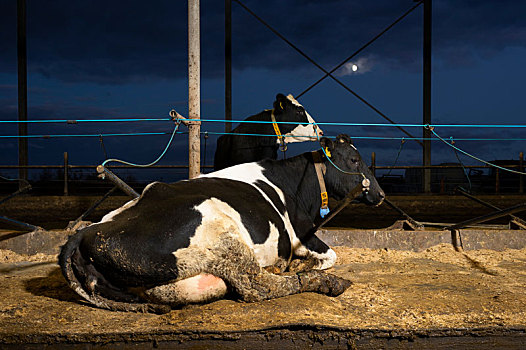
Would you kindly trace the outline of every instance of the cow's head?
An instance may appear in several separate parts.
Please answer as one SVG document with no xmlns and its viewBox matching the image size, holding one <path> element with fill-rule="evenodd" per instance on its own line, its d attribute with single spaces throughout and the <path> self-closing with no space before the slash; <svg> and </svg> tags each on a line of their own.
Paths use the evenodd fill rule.
<svg viewBox="0 0 526 350">
<path fill-rule="evenodd" d="M 327 188 L 329 195 L 338 200 L 340 200 L 355 187 L 360 184 L 363 179 L 362 175 L 354 175 L 344 173 L 362 173 L 370 182 L 369 190 L 359 196 L 356 200 L 369 205 L 380 205 L 385 197 L 385 194 L 361 157 L 358 151 L 352 143 L 351 139 L 348 135 L 342 134 L 337 136 L 334 141 L 325 137 L 321 138 L 320 143 L 324 149 L 326 155 L 330 157 L 330 161 L 326 159 L 324 162 L 327 169 L 325 179 Z M 329 162 L 332 161 L 339 169 Z"/>
<path fill-rule="evenodd" d="M 317 140 L 317 135 L 323 135 L 322 130 L 316 125 L 314 120 L 305 109 L 303 106 L 296 101 L 292 95 L 285 96 L 282 94 L 278 94 L 274 103 L 274 114 L 277 122 L 290 122 L 295 124 L 285 124 L 279 123 L 278 125 L 281 130 L 282 135 L 284 135 L 286 143 L 296 142 L 313 141 Z M 296 124 L 298 123 L 311 123 L 306 125 Z"/>
</svg>

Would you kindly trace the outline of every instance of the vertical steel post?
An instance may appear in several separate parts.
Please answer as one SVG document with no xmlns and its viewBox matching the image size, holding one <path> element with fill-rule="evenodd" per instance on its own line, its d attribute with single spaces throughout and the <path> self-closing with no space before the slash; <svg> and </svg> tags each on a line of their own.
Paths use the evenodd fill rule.
<svg viewBox="0 0 526 350">
<path fill-rule="evenodd" d="M 431 124 L 431 51 L 432 7 L 432 0 L 424 0 L 424 30 L 423 39 L 424 43 L 423 48 L 423 125 Z M 423 165 L 427 167 L 431 165 L 431 131 L 425 128 L 423 130 Z M 425 193 L 431 192 L 431 169 L 426 167 L 423 171 L 423 189 Z"/>
<path fill-rule="evenodd" d="M 519 170 L 520 172 L 524 172 L 524 154 L 525 153 L 521 152 L 519 154 Z M 520 174 L 519 177 L 519 193 L 524 193 L 524 175 Z"/>
<path fill-rule="evenodd" d="M 17 48 L 18 80 L 18 119 L 21 123 L 18 123 L 18 150 L 19 180 L 19 186 L 20 190 L 27 183 L 21 180 L 27 180 L 28 171 L 26 167 L 28 163 L 28 144 L 26 136 L 27 136 L 27 113 L 27 56 L 26 33 L 26 0 L 17 0 Z"/>
<path fill-rule="evenodd" d="M 231 62 L 232 55 L 232 51 L 231 36 L 232 32 L 231 27 L 231 6 L 232 0 L 225 0 L 225 122 L 225 132 L 230 132 L 232 129 L 232 123 L 228 122 L 232 120 L 232 60 Z"/>
<path fill-rule="evenodd" d="M 372 152 L 371 157 L 371 169 L 370 167 L 373 176 L 376 177 L 376 156 L 375 152 Z"/>
<path fill-rule="evenodd" d="M 64 152 L 64 196 L 68 196 L 69 193 L 68 188 L 68 170 L 69 166 L 68 161 L 68 152 Z"/>
<path fill-rule="evenodd" d="M 188 56 L 189 94 L 189 119 L 200 119 L 200 0 L 188 0 Z M 189 179 L 199 176 L 200 172 L 200 121 L 190 121 L 189 126 Z"/>
<path fill-rule="evenodd" d="M 495 177 L 495 193 L 500 193 L 500 173 L 498 168 L 496 168 Z"/>
</svg>

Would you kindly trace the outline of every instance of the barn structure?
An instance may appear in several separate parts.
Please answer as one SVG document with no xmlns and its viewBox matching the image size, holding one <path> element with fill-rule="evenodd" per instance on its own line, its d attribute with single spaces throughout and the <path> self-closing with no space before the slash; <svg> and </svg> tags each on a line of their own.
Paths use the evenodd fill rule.
<svg viewBox="0 0 526 350">
<path fill-rule="evenodd" d="M 5 349 L 88 349 L 213 348 L 225 349 L 268 348 L 297 349 L 305 348 L 352 349 L 385 348 L 437 348 L 521 349 L 526 347 L 526 227 L 525 220 L 526 203 L 523 191 L 523 162 L 504 162 L 492 171 L 484 186 L 498 193 L 475 194 L 465 189 L 463 164 L 446 164 L 431 170 L 429 139 L 432 135 L 429 92 L 430 78 L 430 30 L 431 0 L 417 1 L 408 13 L 423 4 L 425 17 L 424 42 L 425 65 L 423 126 L 423 165 L 409 169 L 405 178 L 416 177 L 427 195 L 390 195 L 381 207 L 371 208 L 351 203 L 317 231 L 316 235 L 336 251 L 339 260 L 329 272 L 352 281 L 352 285 L 344 294 L 334 298 L 312 293 L 305 293 L 254 303 L 244 303 L 228 298 L 205 304 L 195 304 L 175 309 L 163 315 L 115 312 L 94 308 L 79 298 L 66 284 L 57 265 L 57 254 L 69 235 L 138 195 L 132 184 L 119 178 L 107 166 L 96 169 L 110 184 L 104 196 L 33 196 L 20 195 L 29 189 L 26 182 L 27 146 L 22 141 L 20 149 L 20 189 L 0 200 L 1 220 L 5 223 L 0 232 L 0 348 Z M 199 86 L 199 0 L 189 0 L 189 118 L 183 118 L 189 129 L 189 178 L 197 177 L 201 173 L 200 154 L 201 124 Z M 500 182 L 499 171 L 503 168 L 517 169 L 515 175 Z M 227 75 L 226 118 L 231 121 L 229 82 Z M 66 157 L 64 168 L 64 193 L 68 192 L 68 166 Z M 228 19 L 231 0 L 225 0 L 227 34 L 231 25 Z M 510 193 L 502 196 L 500 186 L 510 180 Z M 371 171 L 382 169 L 373 162 Z M 331 200 L 330 207 L 337 207 L 339 203 Z M 241 1 L 232 0 L 249 10 Z M 327 77 L 332 77 L 332 71 L 325 71 Z M 21 122 L 24 117 L 22 97 Z M 28 131 L 21 127 L 20 136 Z M 230 123 L 224 123 L 228 133 Z M 454 177 L 456 183 L 447 180 Z"/>
</svg>

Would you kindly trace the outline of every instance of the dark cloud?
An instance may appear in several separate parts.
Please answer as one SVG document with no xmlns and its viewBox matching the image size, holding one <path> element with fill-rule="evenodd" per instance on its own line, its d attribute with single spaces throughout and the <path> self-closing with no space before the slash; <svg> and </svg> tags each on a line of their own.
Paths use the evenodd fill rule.
<svg viewBox="0 0 526 350">
<path fill-rule="evenodd" d="M 69 82 L 83 81 L 111 84 L 116 84 L 146 79 L 185 78 L 187 73 L 187 14 L 186 1 L 77 1 L 56 0 L 28 2 L 28 55 L 30 72 Z M 355 51 L 413 5 L 413 0 L 386 0 L 371 2 L 352 0 L 312 1 L 297 0 L 247 0 L 243 2 L 309 55 L 329 69 Z M 509 0 L 499 1 L 464 1 L 438 0 L 433 2 L 434 55 L 440 63 L 450 65 L 465 65 L 473 63 L 477 58 L 490 56 L 506 47 L 526 45 L 526 3 Z M 239 70 L 256 67 L 274 70 L 315 69 L 302 57 L 259 23 L 234 0 L 233 5 L 233 56 L 234 68 Z M 419 64 L 421 58 L 422 12 L 421 6 L 359 57 L 374 57 L 376 62 L 412 70 Z M 201 4 L 202 60 L 202 74 L 206 77 L 223 77 L 223 1 L 203 0 Z M 0 72 L 16 73 L 16 1 L 6 1 L 1 4 L 0 39 Z"/>
</svg>

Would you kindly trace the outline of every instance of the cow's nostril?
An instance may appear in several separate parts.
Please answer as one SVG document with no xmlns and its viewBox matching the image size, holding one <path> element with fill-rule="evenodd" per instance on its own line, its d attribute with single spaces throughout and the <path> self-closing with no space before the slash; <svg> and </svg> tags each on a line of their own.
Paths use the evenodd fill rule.
<svg viewBox="0 0 526 350">
<path fill-rule="evenodd" d="M 322 130 L 319 130 L 318 133 L 320 136 L 323 136 L 324 134 Z"/>
</svg>

